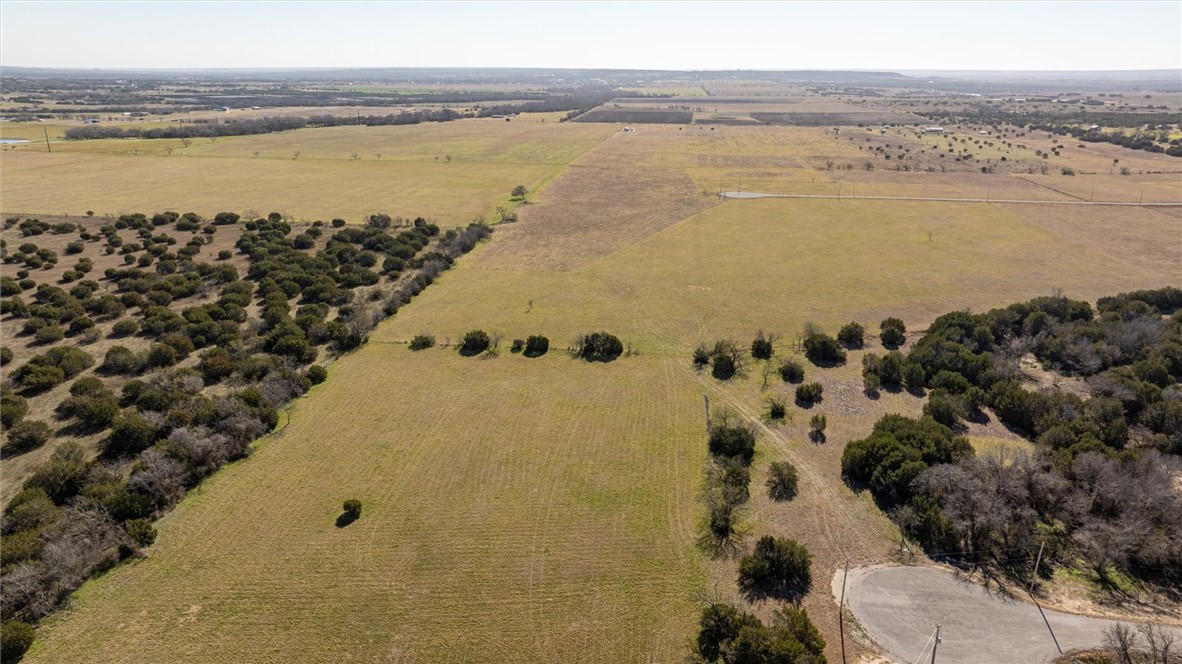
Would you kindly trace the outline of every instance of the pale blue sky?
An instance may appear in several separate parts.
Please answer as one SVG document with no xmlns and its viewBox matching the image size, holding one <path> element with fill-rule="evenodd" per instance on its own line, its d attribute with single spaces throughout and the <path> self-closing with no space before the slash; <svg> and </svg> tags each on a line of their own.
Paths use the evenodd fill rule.
<svg viewBox="0 0 1182 664">
<path fill-rule="evenodd" d="M 359 2 L 355 3 L 283 2 L 16 2 L 0 1 L 0 64 L 16 66 L 109 68 L 298 67 L 534 67 L 704 69 L 943 69 L 1068 70 L 1182 68 L 1182 2 L 827 2 L 823 3 L 599 2 Z"/>
</svg>

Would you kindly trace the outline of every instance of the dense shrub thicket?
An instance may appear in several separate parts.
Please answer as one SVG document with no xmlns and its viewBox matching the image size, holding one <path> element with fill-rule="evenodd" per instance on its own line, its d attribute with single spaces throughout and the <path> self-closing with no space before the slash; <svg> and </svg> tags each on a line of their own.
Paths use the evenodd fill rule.
<svg viewBox="0 0 1182 664">
<path fill-rule="evenodd" d="M 930 392 L 922 420 L 885 416 L 866 439 L 849 443 L 843 455 L 843 473 L 852 484 L 867 487 L 910 536 L 932 551 L 955 552 L 955 559 L 1028 573 L 1028 563 L 1012 551 L 1045 545 L 1044 563 L 1051 568 L 1084 560 L 1101 581 L 1108 582 L 1113 570 L 1176 585 L 1182 580 L 1182 499 L 1170 482 L 1182 468 L 1182 311 L 1182 290 L 1166 288 L 1100 298 L 1095 311 L 1088 303 L 1057 296 L 1039 298 L 980 314 L 953 312 L 937 318 L 907 356 L 894 353 L 869 360 L 863 371 Z M 977 457 L 953 429 L 988 408 L 1009 427 L 1036 441 L 1036 452 L 1003 462 L 994 456 Z M 1034 389 L 1024 381 L 1018 360 L 1032 354 L 1045 367 L 1084 380 L 1089 395 Z"/>
<path fill-rule="evenodd" d="M 138 250 L 154 257 L 149 269 L 137 265 L 107 269 L 100 281 L 84 279 L 67 290 L 45 283 L 6 297 L 3 310 L 23 319 L 24 334 L 93 317 L 101 321 L 116 319 L 114 334 L 150 341 L 144 352 L 112 345 L 94 372 L 77 378 L 54 414 L 80 432 L 105 432 L 99 459 L 75 442 L 61 443 L 4 510 L 0 548 L 2 552 L 0 614 L 5 624 L 36 623 L 91 574 L 110 567 L 155 540 L 151 520 L 169 510 L 188 490 L 222 465 L 248 454 L 251 441 L 277 426 L 280 408 L 327 375 L 315 362 L 325 350 L 344 352 L 364 343 L 371 328 L 384 316 L 393 314 L 489 232 L 481 223 L 443 233 L 421 217 L 408 224 L 375 214 L 364 227 L 342 228 L 321 241 L 321 222 L 292 238 L 292 226 L 276 213 L 260 219 L 244 219 L 234 213 L 220 213 L 208 224 L 195 214 L 125 215 L 86 241 L 125 247 L 117 231 L 136 231 Z M 45 443 L 53 431 L 45 422 L 24 420 L 28 395 L 40 394 L 92 368 L 97 359 L 79 347 L 67 345 L 50 348 L 12 371 L 3 391 L 3 422 L 8 432 L 5 452 L 19 452 Z M 235 247 L 250 260 L 245 276 L 230 264 L 201 263 L 196 259 L 210 228 L 235 225 L 243 228 Z M 167 227 L 193 232 L 192 251 L 170 251 L 175 243 Z M 107 386 L 102 376 L 128 376 L 118 394 Z M 212 294 L 203 303 L 184 306 L 185 299 Z M 204 389 L 211 384 L 223 385 L 216 393 Z M 195 354 L 196 362 L 175 366 Z"/>
</svg>

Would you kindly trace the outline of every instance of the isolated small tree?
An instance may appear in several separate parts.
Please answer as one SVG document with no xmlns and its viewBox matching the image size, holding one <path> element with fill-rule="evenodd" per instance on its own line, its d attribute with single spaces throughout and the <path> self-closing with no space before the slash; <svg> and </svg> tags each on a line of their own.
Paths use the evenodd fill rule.
<svg viewBox="0 0 1182 664">
<path fill-rule="evenodd" d="M 526 339 L 524 351 L 524 356 L 529 357 L 537 357 L 543 355 L 548 351 L 549 345 L 549 341 L 547 337 L 540 335 L 531 335 Z"/>
<path fill-rule="evenodd" d="M 752 554 L 742 557 L 739 567 L 739 577 L 740 585 L 749 591 L 797 597 L 803 594 L 811 584 L 811 556 L 804 546 L 790 539 L 781 539 L 766 535 L 757 542 Z"/>
<path fill-rule="evenodd" d="M 906 329 L 902 320 L 893 317 L 889 317 L 881 322 L 880 327 L 880 339 L 884 345 L 891 348 L 896 347 L 905 343 L 905 337 Z"/>
<path fill-rule="evenodd" d="M 790 500 L 797 495 L 798 479 L 798 474 L 794 465 L 787 461 L 777 461 L 770 464 L 767 485 L 769 498 L 776 501 L 783 501 Z"/>
<path fill-rule="evenodd" d="M 338 528 L 345 527 L 360 518 L 362 506 L 361 501 L 356 499 L 344 500 L 342 515 L 338 516 L 336 524 Z"/>
<path fill-rule="evenodd" d="M 783 381 L 788 383 L 797 384 L 803 381 L 805 374 L 803 366 L 798 362 L 794 360 L 786 360 L 779 366 L 778 371 Z"/>
<path fill-rule="evenodd" d="M 769 408 L 768 415 L 769 419 L 776 420 L 783 420 L 786 416 L 786 402 L 782 399 L 773 397 L 768 399 L 768 404 Z"/>
<path fill-rule="evenodd" d="M 488 334 L 482 330 L 473 330 L 464 335 L 459 351 L 461 355 L 470 356 L 478 354 L 488 349 L 490 345 L 490 338 Z"/>
<path fill-rule="evenodd" d="M 725 423 L 712 427 L 709 434 L 709 450 L 712 455 L 724 457 L 738 457 L 745 463 L 749 463 L 753 458 L 756 440 L 754 432 L 749 428 L 740 424 L 732 424 Z"/>
<path fill-rule="evenodd" d="M 774 335 L 770 336 L 765 335 L 763 331 L 759 329 L 751 345 L 751 354 L 753 358 L 766 360 L 771 358 L 774 353 L 774 343 L 775 339 Z"/>
<path fill-rule="evenodd" d="M 596 332 L 582 337 L 579 344 L 579 356 L 588 361 L 603 362 L 609 362 L 619 357 L 624 351 L 623 343 L 615 335 L 605 332 Z"/>
<path fill-rule="evenodd" d="M 704 342 L 700 344 L 695 349 L 693 355 L 693 362 L 694 366 L 700 368 L 710 364 L 710 353 Z"/>
<path fill-rule="evenodd" d="M 732 340 L 721 340 L 716 342 L 711 353 L 712 375 L 719 380 L 728 380 L 744 368 L 744 349 Z"/>
<path fill-rule="evenodd" d="M 525 186 L 519 184 L 512 189 L 511 196 L 512 198 L 519 199 L 523 202 L 525 202 L 528 191 Z"/>
<path fill-rule="evenodd" d="M 806 355 L 810 361 L 816 364 L 840 364 L 845 362 L 846 354 L 835 339 L 824 334 L 816 333 L 807 336 L 803 343 Z"/>
<path fill-rule="evenodd" d="M 798 403 L 806 407 L 815 403 L 821 400 L 823 391 L 823 387 L 820 383 L 814 382 L 800 384 L 796 389 L 795 396 Z"/>
<path fill-rule="evenodd" d="M 736 366 L 734 360 L 730 355 L 724 354 L 715 354 L 712 359 L 712 368 L 711 370 L 713 377 L 719 380 L 729 380 L 736 372 Z"/>
<path fill-rule="evenodd" d="M 850 322 L 843 326 L 839 331 L 837 337 L 838 341 L 847 348 L 861 348 L 864 342 L 864 327 L 860 324 L 856 322 Z"/>
<path fill-rule="evenodd" d="M 823 442 L 825 439 L 825 430 L 827 426 L 827 418 L 825 414 L 821 413 L 816 413 L 810 419 L 810 439 L 816 442 Z"/>
<path fill-rule="evenodd" d="M 433 347 L 435 344 L 435 337 L 431 335 L 420 334 L 413 337 L 409 345 L 410 350 L 421 350 Z"/>
</svg>

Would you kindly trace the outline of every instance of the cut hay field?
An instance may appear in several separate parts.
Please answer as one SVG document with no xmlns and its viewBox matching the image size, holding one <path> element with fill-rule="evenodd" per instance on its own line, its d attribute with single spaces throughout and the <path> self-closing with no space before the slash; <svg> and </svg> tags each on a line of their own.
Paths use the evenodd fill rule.
<svg viewBox="0 0 1182 664">
<path fill-rule="evenodd" d="M 300 219 L 328 219 L 339 216 L 354 222 L 371 213 L 429 217 L 446 226 L 462 225 L 481 215 L 491 218 L 497 204 L 507 203 L 511 189 L 519 183 L 535 190 L 557 174 L 566 163 L 618 130 L 611 126 L 497 121 L 489 119 L 406 126 L 320 128 L 256 136 L 197 139 L 187 148 L 175 139 L 132 140 L 118 139 L 55 143 L 53 153 L 35 150 L 30 144 L 3 151 L 0 161 L 4 174 L 0 192 L 4 212 L 76 214 L 92 211 L 99 215 L 173 209 L 211 216 L 221 210 L 279 211 Z"/>
<path fill-rule="evenodd" d="M 683 651 L 693 627 L 695 593 L 705 585 L 704 568 L 693 547 L 698 517 L 695 494 L 705 456 L 701 397 L 672 359 L 641 357 L 592 366 L 554 351 L 542 358 L 462 358 L 445 349 L 411 352 L 401 345 L 372 344 L 334 366 L 329 381 L 301 402 L 290 425 L 264 442 L 250 459 L 224 469 L 159 523 L 160 536 L 149 557 L 88 584 L 65 611 L 43 628 L 27 662 L 226 661 L 519 661 L 564 662 L 675 661 Z M 356 497 L 365 505 L 360 520 L 341 529 L 334 525 L 344 499 Z"/>
<path fill-rule="evenodd" d="M 1178 248 L 1161 242 L 1140 262 L 1136 255 L 1113 253 L 1099 237 L 1073 234 L 1066 226 L 1050 231 L 1017 214 L 985 204 L 891 203 L 860 201 L 760 199 L 727 201 L 576 270 L 534 270 L 525 259 L 514 265 L 509 243 L 474 254 L 463 268 L 448 276 L 447 288 L 430 291 L 378 333 L 383 338 L 409 339 L 414 333 L 427 332 L 456 339 L 475 323 L 513 338 L 541 328 L 564 343 L 591 327 L 608 329 L 633 342 L 643 352 L 687 355 L 698 342 L 730 336 L 747 339 L 758 328 L 796 334 L 807 320 L 833 331 L 852 318 L 869 326 L 892 314 L 920 327 L 948 310 L 968 308 L 977 312 L 1060 289 L 1074 297 L 1093 298 L 1118 291 L 1179 282 L 1182 266 L 1161 267 Z M 1124 231 L 1148 241 L 1177 228 L 1179 221 L 1162 215 L 1129 219 Z M 517 227 L 523 257 L 542 251 L 529 238 L 544 242 L 545 229 L 528 230 L 529 217 Z"/>
<path fill-rule="evenodd" d="M 825 387 L 825 400 L 811 411 L 793 406 L 785 424 L 762 422 L 766 396 L 790 390 L 774 378 L 765 392 L 756 370 L 726 384 L 691 370 L 690 353 L 699 342 L 731 337 L 747 345 L 757 329 L 782 334 L 781 357 L 809 320 L 832 332 L 855 319 L 872 333 L 886 316 L 903 317 L 913 336 L 939 314 L 958 309 L 984 310 L 1061 289 L 1075 299 L 1180 283 L 1177 216 L 1153 211 L 1081 208 L 1054 217 L 1029 207 L 980 204 L 774 199 L 717 201 L 713 180 L 765 172 L 835 182 L 816 166 L 827 158 L 853 159 L 860 151 L 816 128 L 642 128 L 626 134 L 606 125 L 547 122 L 519 136 L 470 137 L 476 123 L 438 125 L 436 142 L 454 141 L 455 162 L 435 164 L 429 139 L 356 162 L 334 157 L 332 140 L 310 148 L 297 160 L 245 156 L 272 136 L 196 146 L 210 154 L 150 158 L 156 164 L 257 164 L 260 179 L 323 160 L 336 175 L 348 168 L 396 168 L 434 193 L 381 198 L 377 176 L 362 190 L 341 186 L 291 194 L 329 209 L 418 214 L 451 204 L 451 215 L 492 207 L 507 196 L 500 169 L 516 154 L 552 180 L 520 213 L 371 335 L 371 344 L 333 365 L 328 381 L 299 402 L 289 426 L 262 443 L 253 456 L 218 473 L 162 520 L 149 555 L 85 585 L 68 609 L 41 628 L 29 662 L 366 660 L 412 662 L 510 661 L 685 662 L 701 607 L 712 601 L 739 601 L 735 559 L 712 560 L 695 547 L 705 513 L 697 499 L 706 458 L 702 394 L 760 427 L 747 532 L 799 538 L 813 553 L 815 583 L 804 603 L 826 639 L 829 661 L 838 660 L 836 607 L 825 581 L 847 559 L 859 564 L 890 560 L 898 532 L 867 494 L 854 494 L 839 479 L 841 450 L 887 411 L 917 415 L 923 401 L 906 393 L 862 394 L 859 350 L 843 368 L 806 370 Z M 499 357 L 463 358 L 443 348 L 413 353 L 400 343 L 422 332 L 453 343 L 474 327 L 504 336 Z M 597 330 L 614 332 L 639 352 L 608 364 L 586 364 L 561 352 L 577 335 Z M 1008 177 L 949 172 L 941 179 L 873 172 L 875 186 L 932 191 L 1004 180 L 1034 191 L 1036 184 Z M 763 496 L 767 462 L 790 458 L 801 472 L 801 495 L 790 503 L 771 503 Z M 509 339 L 547 334 L 552 352 L 534 361 L 506 352 Z M 471 179 L 446 200 L 435 170 L 463 165 L 471 155 Z M 333 525 L 344 498 L 363 501 L 362 519 L 340 530 Z M 828 414 L 827 443 L 807 442 L 810 413 Z M 156 192 L 130 188 L 124 193 L 133 209 L 151 209 Z M 1008 439 L 995 422 L 972 432 L 987 447 Z M 80 164 L 148 158 L 66 152 Z M 172 193 L 225 201 L 225 192 L 197 192 L 178 183 Z M 489 132 L 524 131 L 515 123 L 486 124 Z M 851 659 L 874 650 L 849 640 Z M 766 616 L 774 606 L 766 602 L 748 607 Z"/>
</svg>

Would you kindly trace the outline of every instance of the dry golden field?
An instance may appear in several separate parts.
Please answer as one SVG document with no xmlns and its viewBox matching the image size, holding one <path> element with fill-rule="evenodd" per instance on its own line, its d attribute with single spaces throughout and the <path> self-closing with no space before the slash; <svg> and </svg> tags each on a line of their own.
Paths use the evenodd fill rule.
<svg viewBox="0 0 1182 664">
<path fill-rule="evenodd" d="M 747 344 L 758 328 L 783 335 L 777 352 L 784 357 L 807 320 L 829 330 L 854 319 L 873 331 L 886 315 L 904 318 L 913 337 L 936 316 L 954 309 L 984 310 L 1061 289 L 1075 299 L 1180 283 L 1179 216 L 1167 210 L 847 200 L 717 200 L 729 183 L 837 188 L 841 176 L 863 188 L 902 195 L 970 197 L 985 189 L 1066 201 L 1083 176 L 824 170 L 825 161 L 853 162 L 865 151 L 819 127 L 641 127 L 627 134 L 608 124 L 455 123 L 407 130 L 350 128 L 216 141 L 185 157 L 65 152 L 78 165 L 147 162 L 208 175 L 204 163 L 258 169 L 260 193 L 320 159 L 340 186 L 299 193 L 296 200 L 355 215 L 378 210 L 462 221 L 505 200 L 512 185 L 554 179 L 508 224 L 374 333 L 368 346 L 333 365 L 328 382 L 300 401 L 287 426 L 259 444 L 255 454 L 213 476 L 159 523 L 160 536 L 146 556 L 83 586 L 70 607 L 42 627 L 27 662 L 311 660 L 681 662 L 691 647 L 698 611 L 709 601 L 745 602 L 735 586 L 737 560 L 712 558 L 694 546 L 705 514 L 697 499 L 706 460 L 703 395 L 759 427 L 746 541 L 768 533 L 800 539 L 814 553 L 814 585 L 803 603 L 826 638 L 829 661 L 838 659 L 837 615 L 828 580 L 841 565 L 892 561 L 898 550 L 898 531 L 865 494 L 854 494 L 839 479 L 840 454 L 846 441 L 865 436 L 883 413 L 918 414 L 923 400 L 902 392 L 869 399 L 861 391 L 859 350 L 840 368 L 806 370 L 826 387 L 824 400 L 809 411 L 793 406 L 783 425 L 763 421 L 766 397 L 790 392 L 773 374 L 765 390 L 758 365 L 726 384 L 691 370 L 689 353 L 700 342 L 730 337 Z M 451 348 L 411 352 L 401 343 L 422 332 L 453 343 L 474 327 L 504 336 L 499 357 L 461 358 Z M 576 335 L 601 329 L 616 333 L 637 352 L 608 364 L 586 364 L 561 352 Z M 131 209 L 205 207 L 161 200 L 169 195 L 201 197 L 216 209 L 236 207 L 242 188 L 195 192 L 179 183 L 166 191 L 123 190 Z M 394 164 L 426 193 L 375 199 L 341 173 Z M 790 503 L 770 503 L 762 488 L 768 462 L 790 458 L 802 474 L 800 495 Z M 508 340 L 541 333 L 551 339 L 551 353 L 534 361 L 507 352 Z M 382 161 L 333 156 L 345 137 L 384 143 Z M 992 422 L 971 432 L 982 448 L 1009 448 L 1008 433 Z M 360 521 L 340 530 L 333 525 L 343 500 L 356 497 L 365 504 Z M 818 411 L 829 417 L 826 443 L 808 442 L 808 417 Z M 304 143 L 300 159 L 251 157 L 253 149 L 290 150 Z M 1122 196 L 1137 176 L 1096 175 Z M 1144 179 L 1177 201 L 1182 183 Z M 472 182 L 441 175 L 468 160 Z M 124 174 L 99 171 L 88 192 Z M 855 658 L 874 649 L 851 639 L 846 648 Z M 415 132 L 438 132 L 419 142 L 397 143 Z M 433 161 L 450 144 L 454 162 Z"/>
<path fill-rule="evenodd" d="M 0 157 L 4 175 L 0 188 L 3 211 L 78 215 L 90 210 L 100 215 L 173 209 L 211 216 L 221 210 L 279 211 L 304 220 L 341 218 L 354 222 L 371 213 L 428 217 L 445 227 L 465 224 L 478 216 L 493 217 L 497 205 L 508 203 L 510 191 L 519 183 L 536 190 L 560 171 L 564 165 L 618 129 L 607 125 L 571 125 L 527 120 L 510 122 L 490 119 L 404 126 L 322 128 L 263 135 L 194 140 L 187 148 L 178 139 L 113 139 L 55 143 L 52 154 L 32 143 L 5 150 Z"/>
</svg>

